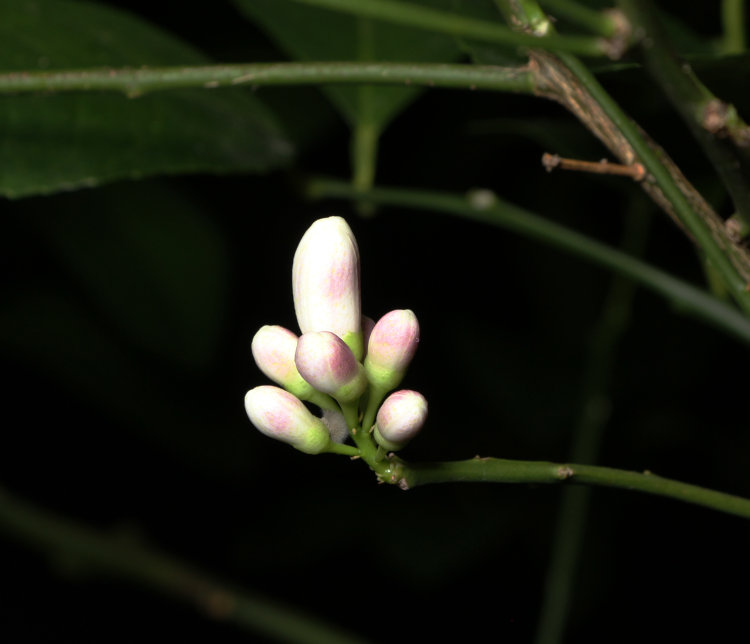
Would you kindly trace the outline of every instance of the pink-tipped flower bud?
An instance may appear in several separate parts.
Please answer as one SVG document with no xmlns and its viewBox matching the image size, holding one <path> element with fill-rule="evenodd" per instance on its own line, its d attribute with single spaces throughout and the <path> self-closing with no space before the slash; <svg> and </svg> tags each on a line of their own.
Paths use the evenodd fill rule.
<svg viewBox="0 0 750 644">
<path fill-rule="evenodd" d="M 359 360 L 363 354 L 361 320 L 360 285 L 360 263 L 358 246 L 350 228 L 343 218 L 335 216 L 316 220 L 303 236 L 295 253 L 293 264 L 293 292 L 295 309 L 299 326 L 303 334 L 322 331 L 332 332 L 345 341 Z"/>
<path fill-rule="evenodd" d="M 275 386 L 263 385 L 248 391 L 245 397 L 245 406 L 248 417 L 255 427 L 265 435 L 290 444 L 297 449 L 308 454 L 316 454 L 326 451 L 331 443 L 329 432 L 324 423 L 313 415 L 296 396 Z"/>
<path fill-rule="evenodd" d="M 427 401 L 420 393 L 410 390 L 400 390 L 389 395 L 379 409 L 373 434 L 378 444 L 389 450 L 396 450 L 400 449 L 417 434 L 425 422 L 427 414 Z"/>
<path fill-rule="evenodd" d="M 368 379 L 376 388 L 382 391 L 388 391 L 393 389 L 400 383 L 404 376 L 407 368 L 413 357 L 419 341 L 419 325 L 415 314 L 410 310 L 395 310 L 386 314 L 377 322 L 370 335 L 364 364 Z"/>
<path fill-rule="evenodd" d="M 356 359 L 352 351 L 339 336 L 331 332 L 322 331 L 303 334 L 298 340 L 295 358 L 297 368 L 304 379 L 318 391 L 331 395 L 342 404 L 357 401 L 367 387 L 367 380 L 362 366 Z"/>
<path fill-rule="evenodd" d="M 303 400 L 308 399 L 314 390 L 312 386 L 300 375 L 294 360 L 298 339 L 294 333 L 283 327 L 266 325 L 260 328 L 252 340 L 251 348 L 256 364 L 267 377 Z"/>
</svg>

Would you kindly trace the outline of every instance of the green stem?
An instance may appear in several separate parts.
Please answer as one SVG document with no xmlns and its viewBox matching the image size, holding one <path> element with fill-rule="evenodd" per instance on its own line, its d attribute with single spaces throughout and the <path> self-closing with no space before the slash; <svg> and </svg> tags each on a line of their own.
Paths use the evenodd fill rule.
<svg viewBox="0 0 750 644">
<path fill-rule="evenodd" d="M 310 394 L 302 398 L 316 405 L 322 409 L 330 411 L 340 412 L 340 406 L 335 400 L 326 394 L 313 390 Z M 296 395 L 294 391 L 289 392 Z"/>
<path fill-rule="evenodd" d="M 745 146 L 750 142 L 750 128 L 742 121 L 734 107 L 719 100 L 696 76 L 689 66 L 679 60 L 653 10 L 649 3 L 642 0 L 621 0 L 620 4 L 640 34 L 647 69 L 657 82 L 673 107 L 681 116 L 709 159 L 730 195 L 740 216 L 746 223 L 750 222 L 750 158 L 744 148 L 735 146 L 731 137 L 730 128 Z M 723 138 L 718 134 L 730 134 Z"/>
<path fill-rule="evenodd" d="M 476 457 L 472 459 L 461 461 L 412 464 L 400 463 L 397 483 L 404 489 L 410 489 L 418 486 L 439 483 L 468 482 L 518 483 L 533 484 L 573 482 L 585 484 L 634 490 L 675 499 L 750 519 L 750 499 L 744 498 L 665 478 L 646 472 L 641 473 L 591 465 L 565 464 L 537 461 L 525 461 Z"/>
<path fill-rule="evenodd" d="M 384 467 L 384 462 L 377 446 L 370 432 L 362 427 L 356 427 L 351 433 L 353 439 L 363 461 L 368 464 L 375 473 L 380 476 Z"/>
<path fill-rule="evenodd" d="M 632 279 L 666 298 L 682 311 L 705 320 L 750 346 L 750 322 L 741 313 L 702 290 L 622 252 L 501 200 L 489 191 L 477 191 L 466 196 L 427 191 L 390 188 L 377 188 L 367 193 L 357 193 L 345 182 L 319 179 L 308 182 L 308 191 L 312 198 L 334 197 L 370 202 L 377 204 L 427 210 L 465 217 L 500 227 L 564 250 L 611 269 Z"/>
<path fill-rule="evenodd" d="M 723 41 L 723 50 L 725 54 L 736 54 L 744 52 L 746 48 L 745 17 L 745 4 L 746 0 L 722 0 L 721 7 L 721 11 L 722 25 L 724 34 Z"/>
<path fill-rule="evenodd" d="M 361 191 L 369 190 L 373 186 L 375 177 L 379 134 L 377 127 L 374 123 L 366 119 L 357 121 L 353 129 L 352 140 L 352 159 L 353 173 L 352 184 L 355 189 Z"/>
<path fill-rule="evenodd" d="M 598 11 L 573 0 L 541 0 L 541 4 L 556 16 L 566 19 L 571 23 L 577 25 L 605 38 L 610 38 L 616 35 L 618 31 L 618 24 L 611 12 Z"/>
<path fill-rule="evenodd" d="M 337 443 L 331 443 L 326 451 L 328 453 L 344 455 L 353 457 L 360 456 L 360 450 L 356 447 L 350 445 Z"/>
<path fill-rule="evenodd" d="M 127 541 L 117 534 L 108 534 L 41 510 L 0 490 L 0 528 L 4 534 L 30 546 L 52 555 L 64 555 L 65 560 L 76 564 L 82 572 L 103 573 L 139 584 L 196 607 L 208 617 L 219 621 L 232 623 L 251 632 L 275 639 L 311 644 L 364 644 L 362 639 L 280 604 L 251 593 L 239 590 L 214 579 L 185 563 L 167 556 L 143 545 Z"/>
<path fill-rule="evenodd" d="M 539 37 L 546 37 L 556 33 L 550 19 L 535 0 L 493 0 L 505 19 L 514 32 L 531 33 Z"/>
<path fill-rule="evenodd" d="M 578 422 L 574 430 L 573 441 L 570 457 L 571 461 L 593 464 L 597 461 L 602 434 L 609 418 L 611 378 L 620 341 L 629 323 L 635 291 L 635 284 L 627 278 L 616 276 L 612 281 L 600 318 L 591 337 L 583 380 L 581 409 Z M 562 641 L 570 604 L 575 593 L 575 580 L 589 508 L 591 488 L 581 487 L 566 487 L 562 492 L 557 524 L 552 539 L 552 550 L 536 637 L 536 644 L 556 644 Z M 644 249 L 649 217 L 640 199 L 634 199 L 626 220 L 626 227 L 622 247 L 631 254 L 640 255 Z"/>
<path fill-rule="evenodd" d="M 374 425 L 378 409 L 385 396 L 388 392 L 379 388 L 372 384 L 370 384 L 368 399 L 363 417 L 362 427 L 365 431 L 369 432 Z"/>
<path fill-rule="evenodd" d="M 382 468 L 381 460 L 379 457 L 377 447 L 368 429 L 359 423 L 358 402 L 342 403 L 341 405 L 342 412 L 345 418 L 352 438 L 356 446 L 356 455 L 360 457 L 380 476 Z"/>
<path fill-rule="evenodd" d="M 358 105 L 356 122 L 352 130 L 351 154 L 353 171 L 352 184 L 355 189 L 362 191 L 368 190 L 374 185 L 377 163 L 378 146 L 380 133 L 374 113 L 375 98 L 372 85 L 362 84 L 357 87 L 357 99 Z M 376 55 L 372 20 L 361 18 L 357 20 L 358 40 L 357 52 L 360 62 L 371 62 L 376 59 Z M 371 215 L 372 204 L 362 204 L 361 210 L 363 215 Z"/>
<path fill-rule="evenodd" d="M 310 85 L 332 83 L 409 84 L 460 89 L 484 89 L 534 94 L 534 77 L 527 67 L 505 67 L 458 64 L 411 63 L 315 62 L 310 63 L 260 63 L 223 65 L 158 67 L 133 69 L 79 69 L 48 71 L 17 71 L 0 73 L 0 95 L 37 92 L 86 91 L 118 91 L 134 97 L 153 91 L 187 88 L 211 88 L 247 85 L 254 87 L 278 85 Z"/>
<path fill-rule="evenodd" d="M 347 402 L 343 403 L 339 401 L 340 408 L 350 431 L 359 428 L 358 419 L 358 413 L 357 402 Z"/>
<path fill-rule="evenodd" d="M 466 17 L 460 14 L 429 8 L 415 4 L 390 0 L 293 0 L 300 3 L 411 27 L 508 46 L 542 47 L 556 50 L 567 51 L 586 56 L 607 56 L 610 49 L 605 39 L 587 36 L 568 36 L 558 35 L 546 37 L 542 43 L 536 36 L 515 32 L 501 24 Z"/>
<path fill-rule="evenodd" d="M 370 431 L 379 405 L 384 395 L 382 391 L 371 385 L 368 392 L 367 402 L 361 423 L 350 424 L 350 434 L 356 446 L 358 454 L 367 465 L 375 472 L 379 479 L 383 480 L 384 476 L 390 471 L 391 463 L 385 458 L 385 454 L 376 443 Z M 345 416 L 348 410 L 344 410 Z M 357 414 L 356 410 L 352 413 Z"/>
</svg>

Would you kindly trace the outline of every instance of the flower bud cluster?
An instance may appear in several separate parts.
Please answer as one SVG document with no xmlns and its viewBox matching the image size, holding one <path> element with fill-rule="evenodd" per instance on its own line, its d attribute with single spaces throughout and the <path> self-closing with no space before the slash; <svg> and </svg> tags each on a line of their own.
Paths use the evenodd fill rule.
<svg viewBox="0 0 750 644">
<path fill-rule="evenodd" d="M 359 249 L 353 233 L 342 217 L 328 217 L 314 222 L 301 239 L 294 257 L 292 275 L 294 305 L 301 336 L 279 326 L 263 326 L 254 336 L 251 349 L 259 369 L 278 386 L 259 386 L 246 393 L 245 406 L 249 419 L 262 433 L 290 444 L 301 451 L 312 454 L 335 450 L 335 444 L 344 442 L 350 433 L 356 432 L 365 408 L 373 412 L 381 402 L 373 427 L 361 427 L 365 431 L 370 431 L 379 445 L 388 450 L 399 450 L 419 431 L 426 418 L 427 404 L 423 396 L 415 391 L 403 390 L 386 395 L 400 384 L 415 353 L 419 339 L 419 327 L 416 316 L 409 310 L 392 310 L 376 322 L 361 314 Z M 323 409 L 322 419 L 314 416 L 302 401 L 310 402 Z"/>
</svg>

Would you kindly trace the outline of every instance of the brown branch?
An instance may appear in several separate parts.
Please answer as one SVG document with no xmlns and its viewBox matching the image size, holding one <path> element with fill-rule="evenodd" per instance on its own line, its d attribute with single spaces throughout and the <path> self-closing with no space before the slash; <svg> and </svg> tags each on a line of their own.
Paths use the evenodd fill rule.
<svg viewBox="0 0 750 644">
<path fill-rule="evenodd" d="M 625 136 L 578 78 L 558 56 L 541 50 L 533 50 L 530 54 L 530 66 L 537 80 L 536 89 L 538 95 L 558 102 L 576 116 L 605 146 L 623 164 L 629 166 L 642 162 Z M 719 216 L 687 179 L 665 151 L 644 132 L 640 130 L 641 135 L 651 150 L 658 158 L 680 191 L 707 227 L 716 244 L 721 248 L 743 280 L 750 284 L 750 256 L 746 247 L 736 241 Z M 641 184 L 645 191 L 694 242 L 694 237 L 678 215 L 672 202 L 648 172 Z"/>
<path fill-rule="evenodd" d="M 564 158 L 556 154 L 544 153 L 542 157 L 542 164 L 549 173 L 554 169 L 568 170 L 585 172 L 597 174 L 605 174 L 630 177 L 638 182 L 643 179 L 645 175 L 645 169 L 641 164 L 637 163 L 630 165 L 616 164 L 610 163 L 606 158 L 596 162 Z"/>
</svg>

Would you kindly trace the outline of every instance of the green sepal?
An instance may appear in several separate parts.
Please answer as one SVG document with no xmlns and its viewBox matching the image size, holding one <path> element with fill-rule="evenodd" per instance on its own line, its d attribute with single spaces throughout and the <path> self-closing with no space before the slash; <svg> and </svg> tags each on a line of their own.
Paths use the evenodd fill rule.
<svg viewBox="0 0 750 644">
<path fill-rule="evenodd" d="M 357 364 L 358 372 L 356 376 L 348 383 L 338 389 L 333 396 L 339 403 L 348 403 L 357 402 L 366 390 L 368 385 L 368 379 L 361 365 Z"/>
<path fill-rule="evenodd" d="M 376 442 L 385 449 L 389 451 L 397 451 L 403 448 L 407 443 L 395 443 L 388 440 L 383 437 L 380 433 L 377 425 L 375 425 L 372 432 Z"/>
<path fill-rule="evenodd" d="M 401 383 L 405 374 L 405 370 L 400 371 L 386 368 L 375 365 L 366 357 L 364 362 L 364 366 L 367 378 L 372 386 L 385 393 L 394 389 Z"/>
<path fill-rule="evenodd" d="M 348 332 L 343 335 L 342 340 L 349 346 L 357 361 L 361 362 L 364 354 L 364 337 L 362 332 Z"/>
<path fill-rule="evenodd" d="M 318 454 L 331 451 L 332 442 L 327 428 L 320 420 L 316 418 L 317 423 L 306 432 L 305 436 L 290 444 L 297 450 L 307 454 Z"/>
</svg>

